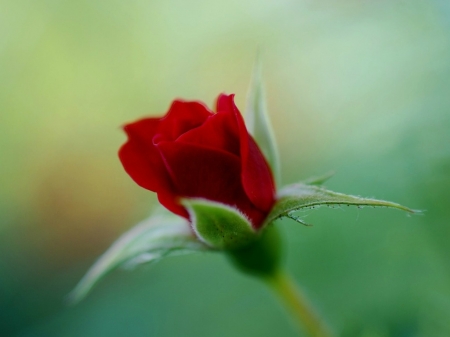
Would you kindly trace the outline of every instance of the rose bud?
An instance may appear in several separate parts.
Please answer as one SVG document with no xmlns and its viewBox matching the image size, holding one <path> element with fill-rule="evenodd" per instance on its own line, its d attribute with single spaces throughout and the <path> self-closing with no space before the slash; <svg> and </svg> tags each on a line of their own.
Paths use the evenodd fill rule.
<svg viewBox="0 0 450 337">
<path fill-rule="evenodd" d="M 234 103 L 234 95 L 221 94 L 217 100 L 216 114 L 202 103 L 175 100 L 166 115 L 160 118 L 145 118 L 124 126 L 128 139 L 119 152 L 120 159 L 126 171 L 137 184 L 156 193 L 161 204 L 172 212 L 194 222 L 195 213 L 201 212 L 201 208 L 208 213 L 209 222 L 219 221 L 216 214 L 212 220 L 212 208 L 220 208 L 231 212 L 218 217 L 228 216 L 242 218 L 236 222 L 246 222 L 250 225 L 237 225 L 241 230 L 249 231 L 243 227 L 251 227 L 247 236 L 260 229 L 275 201 L 275 191 L 274 180 L 268 164 L 257 144 L 247 130 L 240 112 Z M 237 229 L 222 223 L 218 232 Z M 205 241 L 198 229 L 194 223 L 194 229 L 199 237 Z M 211 243 L 225 249 L 222 243 Z"/>
</svg>

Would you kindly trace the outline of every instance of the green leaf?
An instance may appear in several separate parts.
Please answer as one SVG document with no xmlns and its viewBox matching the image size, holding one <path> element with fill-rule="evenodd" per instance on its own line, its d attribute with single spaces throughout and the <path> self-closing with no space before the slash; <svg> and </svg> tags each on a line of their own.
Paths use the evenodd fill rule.
<svg viewBox="0 0 450 337">
<path fill-rule="evenodd" d="M 167 256 L 186 254 L 207 249 L 209 248 L 198 240 L 192 230 L 187 220 L 164 210 L 162 210 L 143 221 L 124 234 L 116 241 L 112 245 L 96 262 L 89 270 L 74 289 L 68 296 L 69 303 L 76 303 L 86 296 L 87 294 L 98 281 L 109 272 L 117 267 L 122 266 L 130 268 L 143 263 L 153 262 Z"/>
<path fill-rule="evenodd" d="M 267 109 L 261 73 L 261 63 L 259 55 L 255 64 L 247 100 L 247 107 L 245 115 L 247 129 L 254 138 L 264 155 L 271 168 L 277 184 L 280 185 L 280 161 L 273 129 L 270 121 Z"/>
<path fill-rule="evenodd" d="M 240 248 L 247 245 L 256 239 L 258 235 L 252 227 L 250 221 L 241 213 L 236 209 L 230 206 L 216 202 L 211 201 L 204 199 L 190 199 L 186 198 L 181 201 L 188 211 L 191 217 L 192 225 L 198 237 L 209 246 L 216 249 L 229 250 Z"/>
<path fill-rule="evenodd" d="M 325 205 L 345 205 L 362 206 L 385 207 L 394 208 L 411 213 L 417 213 L 417 211 L 411 209 L 396 203 L 380 200 L 359 197 L 330 191 L 318 186 L 308 185 L 301 183 L 288 186 L 279 191 L 276 203 L 266 220 L 266 224 L 269 224 L 275 220 L 284 217 L 290 218 L 305 225 L 308 225 L 294 215 L 295 212 L 307 208 L 313 208 Z"/>
</svg>

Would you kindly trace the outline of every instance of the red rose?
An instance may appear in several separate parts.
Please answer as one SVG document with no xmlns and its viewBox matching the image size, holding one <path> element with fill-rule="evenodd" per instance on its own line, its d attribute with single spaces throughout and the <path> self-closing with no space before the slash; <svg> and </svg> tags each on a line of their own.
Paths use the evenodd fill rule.
<svg viewBox="0 0 450 337">
<path fill-rule="evenodd" d="M 119 151 L 119 157 L 126 171 L 138 185 L 157 193 L 160 203 L 172 212 L 189 219 L 189 214 L 179 202 L 180 198 L 191 197 L 202 198 L 222 203 L 236 208 L 249 219 L 255 229 L 260 227 L 275 201 L 275 187 L 271 171 L 264 157 L 253 138 L 249 135 L 241 115 L 234 103 L 234 95 L 221 94 L 217 101 L 217 113 L 213 112 L 200 102 L 188 102 L 175 99 L 166 115 L 161 118 L 144 118 L 123 127 L 128 136 L 128 140 Z"/>
</svg>

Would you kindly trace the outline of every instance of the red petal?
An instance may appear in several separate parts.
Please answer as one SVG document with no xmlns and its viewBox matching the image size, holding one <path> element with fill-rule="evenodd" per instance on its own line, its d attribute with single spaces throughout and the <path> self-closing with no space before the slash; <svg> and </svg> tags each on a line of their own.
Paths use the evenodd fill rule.
<svg viewBox="0 0 450 337">
<path fill-rule="evenodd" d="M 176 142 L 181 142 L 193 144 L 197 144 L 201 146 L 229 152 L 238 156 L 240 155 L 239 130 L 233 111 L 222 111 L 210 116 L 202 125 L 185 133 L 178 138 Z"/>
<path fill-rule="evenodd" d="M 189 215 L 185 208 L 179 204 L 178 200 L 178 196 L 172 193 L 168 193 L 167 191 L 159 191 L 157 195 L 158 197 L 159 202 L 170 211 L 183 217 L 189 220 Z"/>
<path fill-rule="evenodd" d="M 269 212 L 274 202 L 275 188 L 272 173 L 263 155 L 258 146 L 248 132 L 241 114 L 234 103 L 234 95 L 228 95 L 222 94 L 218 97 L 217 104 L 217 111 L 233 111 L 236 119 L 239 130 L 240 146 L 240 153 L 242 169 L 241 174 L 242 183 L 245 191 L 249 199 L 259 208 L 263 211 Z"/>
<path fill-rule="evenodd" d="M 224 203 L 231 206 L 234 206 L 250 218 L 255 227 L 261 224 L 265 214 L 256 208 L 247 197 L 239 179 L 235 179 L 240 176 L 240 161 L 238 157 L 227 152 L 223 151 L 180 142 L 161 142 L 157 146 L 171 175 L 177 194 L 181 197 L 199 197 Z"/>
<path fill-rule="evenodd" d="M 123 145 L 119 151 L 119 157 L 125 170 L 138 185 L 147 189 L 154 191 L 163 189 L 168 190 L 172 190 L 170 179 L 167 173 L 161 157 L 154 145 L 152 140 L 159 125 L 159 118 L 146 118 L 124 126 L 124 130 L 128 136 L 128 141 Z"/>
<path fill-rule="evenodd" d="M 161 141 L 174 141 L 181 135 L 186 132 L 203 124 L 207 118 L 213 114 L 206 106 L 199 102 L 188 102 L 180 100 L 175 100 L 172 104 L 168 112 L 165 117 L 161 119 L 158 128 L 157 135 L 154 140 L 155 144 Z"/>
</svg>

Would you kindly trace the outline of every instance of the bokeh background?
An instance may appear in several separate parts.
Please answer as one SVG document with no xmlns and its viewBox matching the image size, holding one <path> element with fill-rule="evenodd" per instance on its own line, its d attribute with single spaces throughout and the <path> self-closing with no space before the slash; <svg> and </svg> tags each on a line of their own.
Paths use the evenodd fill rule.
<svg viewBox="0 0 450 337">
<path fill-rule="evenodd" d="M 212 105 L 219 92 L 236 93 L 238 106 L 243 108 L 251 71 L 258 49 L 262 50 L 268 103 L 281 153 L 284 184 L 333 170 L 338 173 L 326 185 L 336 191 L 391 200 L 425 211 L 424 215 L 409 217 L 398 211 L 383 209 L 323 209 L 301 213 L 314 227 L 310 228 L 288 221 L 279 223 L 286 244 L 285 262 L 288 269 L 301 284 L 316 307 L 341 336 L 386 337 L 450 336 L 450 6 L 446 0 L 288 0 L 250 1 L 172 0 L 159 1 L 41 0 L 1 0 L 0 5 L 0 335 L 24 337 L 88 336 L 298 336 L 294 325 L 269 290 L 258 281 L 236 272 L 221 254 L 202 254 L 172 258 L 133 272 L 116 271 L 103 280 L 85 300 L 75 307 L 66 307 L 63 300 L 91 264 L 122 233 L 148 214 L 157 203 L 153 193 L 141 189 L 123 172 L 116 151 L 126 139 L 119 125 L 145 115 L 162 115 L 175 97 L 200 100 Z"/>
</svg>

